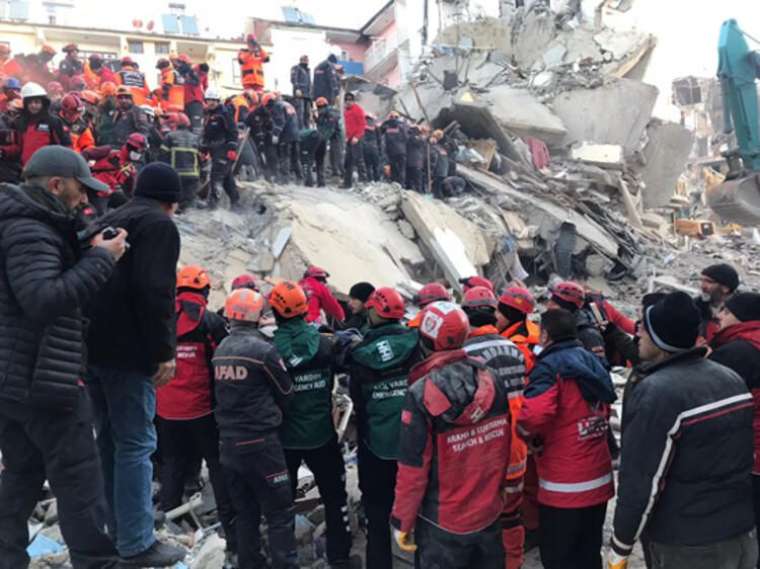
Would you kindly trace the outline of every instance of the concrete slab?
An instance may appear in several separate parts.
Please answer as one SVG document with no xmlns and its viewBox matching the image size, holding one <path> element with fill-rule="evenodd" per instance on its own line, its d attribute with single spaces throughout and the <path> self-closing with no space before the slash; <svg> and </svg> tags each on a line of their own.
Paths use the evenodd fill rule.
<svg viewBox="0 0 760 569">
<path fill-rule="evenodd" d="M 504 85 L 489 89 L 488 93 L 480 94 L 478 100 L 489 104 L 491 113 L 502 125 L 510 131 L 522 137 L 530 136 L 542 139 L 549 145 L 561 144 L 567 134 L 567 130 L 561 119 L 552 112 L 550 108 L 537 100 L 528 90 L 515 88 Z"/>
<path fill-rule="evenodd" d="M 620 145 L 595 144 L 584 142 L 573 147 L 570 152 L 570 157 L 575 160 L 599 166 L 603 168 L 623 169 L 624 163 L 624 158 L 623 149 Z"/>
<path fill-rule="evenodd" d="M 512 32 L 515 36 L 513 40 L 513 55 L 519 66 L 523 68 L 530 68 L 543 54 L 556 35 L 556 31 L 553 14 L 549 11 L 541 12 L 529 10 L 521 20 L 515 19 L 515 23 L 520 25 Z"/>
<path fill-rule="evenodd" d="M 473 49 L 482 50 L 498 50 L 511 55 L 512 51 L 512 33 L 511 28 L 498 18 L 486 17 L 473 22 L 463 22 L 458 25 L 449 26 L 442 31 L 435 40 L 434 44 L 454 47 L 461 43 L 462 38 L 468 38 L 472 40 Z"/>
<path fill-rule="evenodd" d="M 629 154 L 639 149 L 641 137 L 650 119 L 659 90 L 651 85 L 627 79 L 614 79 L 595 89 L 578 89 L 565 92 L 554 98 L 551 105 L 555 114 L 562 120 L 568 132 L 564 142 L 569 145 L 576 142 L 587 141 L 602 144 L 614 144 L 623 146 L 625 153 Z"/>
<path fill-rule="evenodd" d="M 486 240 L 477 226 L 461 216 L 453 209 L 441 201 L 428 199 L 414 192 L 405 192 L 402 201 L 402 210 L 406 218 L 431 252 L 444 273 L 450 285 L 455 288 L 460 289 L 459 279 L 479 273 L 478 269 L 490 261 Z"/>
<path fill-rule="evenodd" d="M 645 208 L 655 208 L 667 206 L 675 190 L 678 179 L 683 172 L 693 146 L 694 136 L 692 132 L 676 123 L 652 121 L 647 128 L 647 134 L 649 141 L 643 151 L 643 155 L 646 161 L 640 173 L 646 186 L 643 192 L 643 204 Z"/>
</svg>

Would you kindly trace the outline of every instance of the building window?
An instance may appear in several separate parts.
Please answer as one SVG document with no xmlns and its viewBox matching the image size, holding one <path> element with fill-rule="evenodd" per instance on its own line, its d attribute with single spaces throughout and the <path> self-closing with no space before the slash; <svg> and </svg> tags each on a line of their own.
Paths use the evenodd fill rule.
<svg viewBox="0 0 760 569">
<path fill-rule="evenodd" d="M 167 42 L 156 42 L 155 45 L 155 53 L 158 55 L 168 55 L 170 52 L 170 44 Z"/>
<path fill-rule="evenodd" d="M 127 40 L 129 53 L 134 54 L 144 54 L 144 46 L 142 41 L 138 40 Z"/>
<path fill-rule="evenodd" d="M 232 76 L 233 82 L 237 84 L 241 83 L 241 79 L 240 66 L 237 57 L 232 59 Z"/>
</svg>

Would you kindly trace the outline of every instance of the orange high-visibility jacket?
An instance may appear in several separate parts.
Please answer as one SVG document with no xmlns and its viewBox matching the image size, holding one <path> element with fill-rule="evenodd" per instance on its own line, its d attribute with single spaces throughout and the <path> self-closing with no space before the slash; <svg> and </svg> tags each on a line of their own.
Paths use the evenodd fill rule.
<svg viewBox="0 0 760 569">
<path fill-rule="evenodd" d="M 263 64 L 269 61 L 269 55 L 263 48 L 259 48 L 258 56 L 249 50 L 245 49 L 240 50 L 238 54 L 238 59 L 241 69 L 241 75 L 243 88 L 253 88 L 259 90 L 264 87 L 264 77 Z"/>
</svg>

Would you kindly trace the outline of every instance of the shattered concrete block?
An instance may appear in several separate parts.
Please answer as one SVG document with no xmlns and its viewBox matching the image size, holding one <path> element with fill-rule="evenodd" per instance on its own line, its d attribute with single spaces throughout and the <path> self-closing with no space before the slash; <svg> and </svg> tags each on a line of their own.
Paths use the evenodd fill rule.
<svg viewBox="0 0 760 569">
<path fill-rule="evenodd" d="M 404 220 L 399 220 L 397 223 L 400 231 L 405 237 L 411 240 L 416 239 L 416 234 L 412 225 L 408 221 Z"/>
<path fill-rule="evenodd" d="M 530 9 L 522 18 L 515 18 L 514 23 L 519 26 L 515 31 L 513 28 L 513 54 L 519 66 L 525 68 L 531 67 L 536 60 L 540 59 L 546 48 L 556 36 L 556 31 L 553 14 L 548 11 L 542 12 Z"/>
<path fill-rule="evenodd" d="M 225 561 L 225 557 L 226 541 L 214 533 L 207 537 L 201 548 L 190 565 L 190 569 L 222 569 Z"/>
<path fill-rule="evenodd" d="M 479 50 L 497 50 L 512 55 L 512 29 L 498 18 L 486 17 L 470 22 L 462 22 L 448 27 L 441 31 L 433 43 L 439 45 L 456 47 L 458 39 L 461 45 L 461 38 L 466 37 L 472 40 L 472 47 Z"/>
<path fill-rule="evenodd" d="M 694 142 L 694 134 L 680 124 L 658 121 L 652 121 L 647 128 L 648 143 L 642 152 L 646 163 L 639 172 L 645 184 L 643 195 L 643 204 L 645 208 L 655 208 L 667 206 L 675 190 L 678 179 L 683 172 Z"/>
<path fill-rule="evenodd" d="M 545 66 L 548 69 L 562 65 L 564 62 L 564 58 L 568 50 L 564 45 L 554 45 L 545 51 L 542 58 Z"/>
<path fill-rule="evenodd" d="M 562 93 L 552 100 L 553 111 L 562 121 L 567 131 L 565 143 L 569 144 L 582 141 L 588 141 L 600 144 L 614 144 L 623 146 L 625 154 L 630 154 L 639 149 L 641 137 L 651 117 L 653 108 L 658 95 L 658 89 L 651 85 L 628 79 L 614 79 L 595 89 L 576 89 Z"/>
<path fill-rule="evenodd" d="M 606 168 L 622 169 L 624 165 L 624 157 L 622 147 L 618 145 L 602 144 L 596 144 L 584 142 L 571 148 L 570 155 L 572 159 Z"/>
<path fill-rule="evenodd" d="M 452 287 L 460 289 L 459 279 L 479 273 L 478 269 L 491 261 L 486 240 L 478 227 L 458 214 L 455 210 L 441 201 L 428 199 L 414 192 L 406 192 L 403 199 L 402 210 L 408 222 L 413 226 L 420 238 L 431 252 Z"/>
<path fill-rule="evenodd" d="M 527 90 L 514 88 L 505 85 L 489 89 L 488 93 L 481 95 L 479 100 L 489 103 L 491 113 L 505 128 L 521 137 L 529 136 L 539 138 L 548 144 L 553 145 L 561 142 L 567 133 L 567 129 L 560 118 L 553 113 L 550 108 L 540 102 Z"/>
</svg>

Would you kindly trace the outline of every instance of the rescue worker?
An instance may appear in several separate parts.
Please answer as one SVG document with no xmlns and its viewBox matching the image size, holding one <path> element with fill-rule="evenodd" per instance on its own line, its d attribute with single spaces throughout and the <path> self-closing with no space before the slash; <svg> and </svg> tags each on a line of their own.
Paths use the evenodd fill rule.
<svg viewBox="0 0 760 569">
<path fill-rule="evenodd" d="M 253 34 L 248 34 L 246 41 L 247 47 L 241 49 L 238 53 L 238 62 L 240 66 L 243 90 L 250 88 L 258 92 L 264 91 L 265 82 L 263 64 L 269 62 L 269 55 L 260 45 Z"/>
<path fill-rule="evenodd" d="M 299 283 L 308 298 L 308 312 L 305 318 L 308 323 L 326 324 L 322 315 L 323 310 L 326 317 L 333 319 L 339 322 L 345 321 L 345 313 L 342 307 L 334 297 L 332 293 L 327 286 L 327 280 L 330 276 L 328 272 L 324 269 L 316 266 L 309 266 L 305 272 L 303 278 Z"/>
<path fill-rule="evenodd" d="M 69 135 L 71 142 L 71 148 L 79 153 L 95 145 L 94 137 L 88 123 L 83 116 L 84 108 L 79 98 L 72 94 L 68 94 L 63 98 L 58 116 L 61 120 L 64 131 Z"/>
<path fill-rule="evenodd" d="M 585 348 L 600 358 L 605 366 L 609 366 L 605 354 L 605 344 L 604 339 L 595 321 L 588 312 L 583 310 L 586 299 L 586 293 L 582 286 L 572 281 L 563 281 L 554 285 L 551 289 L 551 296 L 547 304 L 547 309 L 561 309 L 571 312 L 575 317 L 578 332 L 577 336 Z"/>
<path fill-rule="evenodd" d="M 418 328 L 421 322 L 425 307 L 434 302 L 439 301 L 451 301 L 451 296 L 444 286 L 437 282 L 425 284 L 415 296 L 415 303 L 420 311 L 406 325 L 412 328 Z"/>
<path fill-rule="evenodd" d="M 270 114 L 272 127 L 271 134 L 271 143 L 276 149 L 278 169 L 278 183 L 286 184 L 290 182 L 290 172 L 294 170 L 298 179 L 301 180 L 301 173 L 297 146 L 298 142 L 298 124 L 295 110 L 291 104 L 277 98 L 270 93 L 264 96 L 264 106 Z"/>
<path fill-rule="evenodd" d="M 355 96 L 352 92 L 347 92 L 344 97 L 344 115 L 346 148 L 344 168 L 344 178 L 343 189 L 350 189 L 353 184 L 353 174 L 355 167 L 358 171 L 360 180 L 366 180 L 366 173 L 364 169 L 363 156 L 363 141 L 366 125 L 365 113 L 362 107 L 355 102 Z"/>
<path fill-rule="evenodd" d="M 403 551 L 415 551 L 415 567 L 445 567 L 449 569 L 504 569 L 505 558 L 499 518 L 503 510 L 502 491 L 509 460 L 511 445 L 510 415 L 506 388 L 483 363 L 469 356 L 462 348 L 469 333 L 468 317 L 452 302 L 436 302 L 426 307 L 420 331 L 422 349 L 427 358 L 411 369 L 409 387 L 401 415 L 400 453 L 394 504 L 391 519 L 395 539 Z"/>
<path fill-rule="evenodd" d="M 340 82 L 337 75 L 335 67 L 337 64 L 337 58 L 335 54 L 331 54 L 314 69 L 313 88 L 312 98 L 316 100 L 322 97 L 326 99 L 328 105 L 335 105 L 340 89 Z"/>
<path fill-rule="evenodd" d="M 270 114 L 266 107 L 272 95 L 266 92 L 261 98 L 261 103 L 250 112 L 249 112 L 245 120 L 245 125 L 251 130 L 249 135 L 260 161 L 265 179 L 270 182 L 273 182 L 278 172 L 277 148 L 272 144 L 272 122 Z"/>
<path fill-rule="evenodd" d="M 5 80 L 2 89 L 2 95 L 0 95 L 0 112 L 7 112 L 9 103 L 16 99 L 21 100 L 21 84 L 19 80 L 14 77 L 10 77 Z"/>
<path fill-rule="evenodd" d="M 323 138 L 318 129 L 314 128 L 308 128 L 300 130 L 298 140 L 298 145 L 300 156 L 300 164 L 303 173 L 302 175 L 305 187 L 310 187 L 314 186 L 314 174 L 313 172 L 317 150 L 323 142 Z"/>
<path fill-rule="evenodd" d="M 232 118 L 221 103 L 221 98 L 218 91 L 211 86 L 205 93 L 205 99 L 207 107 L 201 142 L 201 149 L 209 153 L 212 163 L 207 204 L 210 209 L 215 209 L 218 204 L 220 191 L 223 189 L 230 199 L 231 209 L 237 209 L 239 201 L 239 195 L 232 171 L 232 167 L 237 155 L 238 133 Z"/>
<path fill-rule="evenodd" d="M 438 199 L 442 199 L 449 196 L 449 194 L 444 186 L 444 182 L 448 176 L 450 159 L 448 150 L 443 142 L 444 134 L 442 130 L 438 129 L 433 132 L 429 140 L 430 148 L 430 156 L 431 162 L 430 169 L 432 182 L 432 186 L 431 190 L 434 197 Z"/>
<path fill-rule="evenodd" d="M 23 70 L 18 59 L 18 58 L 11 57 L 11 50 L 9 44 L 4 43 L 0 45 L 0 74 L 10 77 L 21 77 Z"/>
<path fill-rule="evenodd" d="M 542 564 L 545 569 L 601 569 L 602 532 L 608 500 L 615 495 L 610 452 L 608 441 L 610 405 L 616 398 L 611 378 L 599 360 L 579 343 L 575 315 L 563 309 L 549 309 L 541 318 L 541 342 L 543 347 L 529 376 L 518 421 L 518 433 L 534 451 L 539 477 L 539 545 Z"/>
<path fill-rule="evenodd" d="M 523 400 L 523 391 L 525 379 L 525 358 L 515 344 L 500 335 L 495 325 L 497 300 L 492 290 L 485 287 L 473 287 L 465 293 L 462 304 L 462 308 L 467 316 L 470 324 L 470 334 L 464 346 L 464 350 L 468 355 L 482 360 L 494 375 L 495 379 L 502 383 L 509 400 L 512 437 L 509 463 L 504 488 L 504 508 L 501 517 L 502 538 L 506 556 L 506 569 L 518 569 L 522 566 L 524 554 L 525 531 L 521 521 L 521 509 L 524 477 L 527 463 L 527 445 L 517 436 L 517 420 Z"/>
<path fill-rule="evenodd" d="M 311 103 L 312 81 L 308 55 L 302 55 L 299 60 L 299 64 L 291 67 L 291 82 L 293 89 L 293 93 L 298 120 L 299 129 L 309 128 L 311 121 Z"/>
<path fill-rule="evenodd" d="M 129 56 L 125 56 L 120 60 L 121 68 L 115 75 L 116 85 L 125 87 L 132 95 L 134 104 L 141 105 L 145 103 L 148 97 L 149 93 L 144 74 L 139 70 L 139 66 Z"/>
<path fill-rule="evenodd" d="M 108 82 L 115 82 L 115 76 L 113 72 L 105 63 L 102 57 L 98 54 L 91 54 L 84 64 L 83 77 L 87 85 L 88 89 L 96 91 L 100 89 L 103 83 Z"/>
<path fill-rule="evenodd" d="M 40 85 L 31 82 L 25 84 L 21 90 L 21 95 L 23 102 L 23 110 L 16 122 L 16 136 L 13 144 L 0 148 L 0 159 L 18 161 L 22 168 L 36 151 L 45 146 L 52 145 L 71 146 L 71 140 L 60 119 L 49 112 L 50 102 L 45 91 Z"/>
<path fill-rule="evenodd" d="M 93 163 L 92 168 L 93 176 L 109 186 L 109 191 L 100 192 L 96 195 L 91 196 L 91 204 L 95 207 L 99 214 L 104 214 L 111 198 L 115 193 L 119 192 L 127 196 L 132 196 L 138 172 L 138 168 L 143 162 L 147 146 L 147 142 L 144 136 L 138 133 L 133 133 L 120 149 L 113 149 L 108 146 L 91 148 L 84 151 L 84 156 Z"/>
<path fill-rule="evenodd" d="M 22 70 L 22 75 L 19 77 L 24 84 L 31 82 L 41 85 L 46 85 L 55 79 L 55 75 L 51 72 L 50 65 L 57 52 L 51 45 L 43 45 L 38 53 L 25 55 L 16 57 Z"/>
<path fill-rule="evenodd" d="M 751 292 L 740 292 L 732 295 L 726 300 L 718 315 L 720 322 L 720 330 L 714 335 L 710 345 L 712 349 L 709 359 L 727 367 L 741 376 L 753 397 L 754 403 L 753 429 L 754 433 L 754 461 L 752 472 L 753 496 L 756 528 L 760 526 L 760 294 Z"/>
<path fill-rule="evenodd" d="M 392 181 L 404 186 L 405 182 L 406 166 L 407 139 L 408 135 L 406 126 L 402 121 L 396 111 L 391 111 L 388 116 L 387 120 L 381 125 L 381 130 L 384 139 L 385 153 L 386 158 L 390 167 Z"/>
<path fill-rule="evenodd" d="M 508 288 L 499 296 L 496 314 L 496 325 L 501 335 L 514 343 L 520 350 L 524 356 L 527 372 L 531 371 L 534 364 L 540 342 L 540 327 L 528 318 L 535 311 L 535 300 L 528 289 L 513 286 Z"/>
<path fill-rule="evenodd" d="M 375 116 L 368 112 L 366 115 L 365 136 L 363 140 L 363 157 L 367 173 L 367 180 L 371 182 L 377 182 L 381 180 L 382 176 L 381 162 L 382 148 L 382 140 L 380 130 L 377 126 Z"/>
<path fill-rule="evenodd" d="M 70 91 L 74 90 L 72 83 L 73 77 L 82 77 L 84 73 L 84 66 L 82 62 L 79 58 L 79 50 L 76 44 L 71 43 L 66 45 L 62 48 L 62 52 L 66 54 L 64 58 L 60 63 L 57 75 L 59 81 L 63 86 L 66 91 Z"/>
<path fill-rule="evenodd" d="M 232 292 L 225 301 L 225 314 L 230 322 L 230 333 L 217 348 L 213 359 L 215 383 L 216 407 L 215 414 L 220 436 L 220 453 L 228 490 L 237 509 L 238 568 L 249 569 L 266 566 L 266 560 L 262 553 L 259 525 L 262 511 L 267 521 L 269 545 L 273 569 L 298 569 L 294 530 L 293 494 L 283 449 L 278 433 L 294 395 L 293 384 L 277 351 L 257 329 L 265 302 L 260 293 L 243 287 Z"/>
<path fill-rule="evenodd" d="M 9 147 L 13 147 L 17 144 L 18 134 L 15 126 L 20 110 L 13 108 L 20 104 L 21 99 L 17 99 L 11 102 L 11 103 L 6 111 L 0 111 L 0 182 L 5 183 L 19 183 L 21 172 L 21 164 L 16 160 L 4 159 L 3 153 L 3 149 Z"/>
<path fill-rule="evenodd" d="M 365 561 L 367 569 L 386 569 L 392 566 L 391 532 L 388 522 L 393 506 L 399 450 L 399 436 L 401 424 L 401 412 L 406 394 L 410 369 L 422 359 L 417 331 L 403 326 L 400 322 L 405 313 L 405 301 L 394 288 L 382 287 L 373 292 L 366 304 L 369 322 L 369 329 L 362 340 L 348 352 L 347 362 L 350 378 L 350 392 L 355 408 L 358 432 L 358 469 L 362 503 L 367 520 L 367 541 Z"/>
<path fill-rule="evenodd" d="M 232 553 L 236 552 L 235 513 L 224 479 L 219 456 L 219 434 L 214 417 L 214 395 L 212 359 L 217 348 L 227 335 L 226 322 L 207 307 L 211 284 L 205 269 L 196 265 L 190 265 L 178 270 L 176 304 L 177 368 L 172 381 L 156 390 L 156 423 L 159 439 L 161 467 L 159 471 L 160 484 L 159 507 L 165 513 L 181 505 L 190 456 L 199 454 L 206 462 L 220 520 L 227 536 L 227 550 Z"/>
<path fill-rule="evenodd" d="M 756 567 L 758 555 L 752 492 L 754 402 L 744 380 L 728 367 L 706 358 L 707 348 L 696 347 L 701 320 L 700 312 L 686 293 L 674 292 L 646 309 L 640 331 L 639 356 L 644 363 L 636 369 L 640 379 L 626 396 L 622 419 L 621 457 L 618 494 L 607 566 L 611 569 L 626 569 L 635 542 L 640 539 L 650 554 L 653 569 L 740 569 Z"/>
<path fill-rule="evenodd" d="M 177 213 L 181 213 L 194 205 L 198 189 L 200 176 L 200 167 L 199 154 L 200 140 L 198 136 L 191 131 L 191 124 L 189 118 L 183 113 L 177 113 L 170 119 L 174 128 L 164 137 L 162 147 L 162 159 L 176 170 L 180 177 L 182 188 Z"/>
<path fill-rule="evenodd" d="M 94 129 L 93 133 L 96 140 L 96 144 L 100 145 L 105 144 L 113 138 L 114 121 L 116 117 L 118 109 L 118 103 L 116 97 L 118 91 L 116 85 L 110 82 L 106 82 L 101 85 L 101 92 L 103 96 L 98 106 L 97 112 L 94 121 Z"/>
<path fill-rule="evenodd" d="M 116 148 L 120 147 L 125 143 L 129 136 L 135 133 L 141 134 L 147 138 L 150 131 L 150 125 L 146 116 L 139 107 L 134 104 L 133 92 L 127 87 L 122 86 L 117 89 L 116 97 L 117 107 L 111 119 L 113 124 L 112 128 L 107 131 L 105 136 L 101 136 L 98 140 L 98 144 L 106 144 Z"/>
<path fill-rule="evenodd" d="M 427 153 L 427 142 L 419 126 L 417 125 L 411 125 L 408 130 L 406 156 L 405 188 L 415 191 L 419 193 L 424 193 L 423 169 Z"/>
<path fill-rule="evenodd" d="M 315 100 L 317 111 L 317 128 L 322 138 L 315 153 L 317 181 L 317 187 L 325 187 L 324 164 L 325 159 L 328 149 L 328 144 L 330 147 L 331 163 L 333 167 L 333 176 L 337 173 L 336 166 L 332 159 L 333 149 L 339 149 L 339 139 L 341 131 L 340 122 L 340 115 L 339 111 L 329 104 L 328 98 L 320 97 Z"/>
<path fill-rule="evenodd" d="M 694 301 L 701 314 L 700 336 L 709 343 L 720 327 L 718 315 L 725 301 L 738 287 L 740 283 L 739 275 L 731 265 L 724 263 L 707 266 L 701 274 L 700 284 L 701 296 Z"/>
<path fill-rule="evenodd" d="M 160 73 L 159 83 L 160 87 L 160 97 L 159 104 L 166 112 L 176 112 L 184 110 L 184 104 L 179 108 L 174 108 L 170 97 L 172 89 L 178 86 L 177 79 L 172 63 L 166 58 L 160 58 L 156 64 L 156 68 Z M 184 87 L 180 87 L 184 93 Z"/>
<path fill-rule="evenodd" d="M 172 62 L 178 74 L 180 75 L 184 89 L 183 99 L 184 103 L 184 111 L 191 123 L 191 130 L 196 134 L 200 135 L 202 130 L 204 93 L 208 87 L 208 77 L 209 67 L 206 62 L 194 65 L 187 54 L 181 54 Z"/>
<path fill-rule="evenodd" d="M 349 291 L 349 298 L 348 303 L 349 313 L 340 328 L 346 330 L 352 329 L 356 330 L 363 334 L 369 326 L 369 319 L 368 310 L 366 304 L 376 288 L 371 284 L 367 282 L 358 282 L 351 287 Z"/>
<path fill-rule="evenodd" d="M 345 467 L 332 418 L 332 394 L 337 361 L 333 342 L 305 321 L 305 316 L 309 310 L 306 294 L 296 283 L 287 281 L 276 284 L 269 296 L 269 303 L 273 310 L 277 325 L 274 335 L 274 344 L 284 361 L 293 382 L 295 394 L 290 404 L 280 432 L 292 490 L 295 496 L 300 464 L 304 461 L 313 474 L 325 507 L 326 529 L 326 552 L 329 565 L 333 569 L 349 567 L 349 555 L 352 543 L 345 486 Z"/>
<path fill-rule="evenodd" d="M 47 84 L 46 88 L 48 93 L 48 98 L 51 100 L 50 107 L 51 112 L 58 112 L 60 109 L 60 104 L 63 98 L 66 93 L 63 87 L 60 82 L 56 81 L 52 81 Z"/>
</svg>

